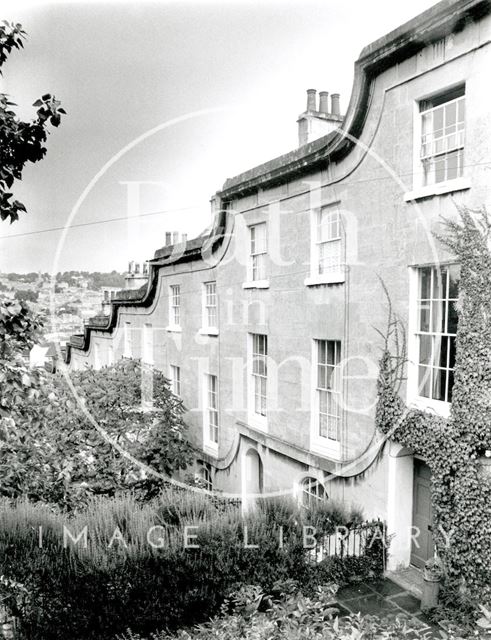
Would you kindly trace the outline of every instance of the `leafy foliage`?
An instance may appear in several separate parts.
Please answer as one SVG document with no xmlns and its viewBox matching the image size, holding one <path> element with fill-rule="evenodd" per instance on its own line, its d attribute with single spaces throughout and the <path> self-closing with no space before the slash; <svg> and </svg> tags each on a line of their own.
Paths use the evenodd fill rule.
<svg viewBox="0 0 491 640">
<path fill-rule="evenodd" d="M 91 369 L 71 374 L 72 381 L 81 401 L 75 401 L 71 391 L 60 376 L 53 378 L 45 377 L 32 400 L 24 401 L 12 415 L 11 421 L 1 429 L 0 470 L 3 480 L 0 491 L 2 495 L 13 498 L 22 496 L 55 503 L 65 508 L 74 508 L 83 504 L 90 495 L 114 495 L 116 491 L 132 488 L 144 493 L 155 492 L 173 472 L 186 467 L 192 456 L 192 449 L 185 437 L 186 427 L 182 419 L 182 403 L 170 391 L 167 380 L 159 371 L 152 372 L 155 400 L 151 411 L 141 407 L 141 365 L 135 361 L 121 361 L 112 367 L 97 371 Z M 156 471 L 160 475 L 143 474 L 139 463 Z M 90 412 L 98 428 L 87 418 L 86 411 Z"/>
<path fill-rule="evenodd" d="M 137 489 L 144 497 L 163 486 L 167 477 L 188 465 L 194 452 L 186 439 L 186 427 L 182 419 L 182 402 L 170 392 L 168 381 L 161 372 L 143 370 L 139 361 L 123 360 L 111 367 L 96 371 L 89 369 L 71 374 L 71 380 L 79 398 L 78 402 L 62 376 L 52 376 L 41 370 L 29 370 L 28 355 L 40 327 L 39 322 L 24 302 L 0 299 L 0 380 L 2 392 L 0 400 L 0 472 L 2 479 L 0 495 L 11 498 L 25 497 L 55 503 L 65 508 L 74 508 L 84 503 L 91 494 L 111 494 L 128 488 Z M 153 406 L 142 404 L 142 376 L 153 388 Z M 153 469 L 157 474 L 141 473 L 142 465 Z M 88 418 L 89 412 L 96 426 Z"/>
<path fill-rule="evenodd" d="M 452 597 L 464 593 L 476 603 L 478 599 L 491 601 L 491 481 L 485 474 L 479 460 L 491 446 L 491 404 L 489 400 L 491 385 L 491 333 L 488 328 L 491 315 L 491 299 L 489 285 L 491 281 L 491 258 L 489 250 L 491 224 L 486 210 L 472 211 L 462 208 L 460 212 L 460 222 L 447 221 L 447 235 L 441 240 L 455 253 L 461 265 L 459 312 L 455 374 L 450 420 L 413 409 L 407 410 L 397 391 L 394 373 L 394 356 L 387 344 L 381 360 L 378 387 L 377 425 L 385 433 L 393 432 L 392 437 L 424 457 L 432 472 L 432 498 L 435 522 L 435 540 L 439 556 L 443 560 Z"/>
<path fill-rule="evenodd" d="M 149 634 L 157 629 L 172 628 L 201 622 L 231 606 L 225 597 L 239 585 L 257 584 L 260 592 L 278 596 L 278 580 L 291 585 L 292 574 L 307 594 L 314 593 L 318 584 L 335 581 L 346 582 L 352 574 L 352 567 L 347 560 L 330 558 L 315 564 L 304 548 L 301 521 L 284 528 L 284 546 L 279 545 L 278 526 L 261 512 L 249 515 L 244 519 L 236 506 L 215 503 L 207 496 L 168 489 L 151 501 L 141 502 L 129 497 L 91 499 L 84 510 L 66 515 L 52 509 L 52 505 L 20 501 L 15 504 L 0 501 L 0 573 L 13 585 L 21 585 L 22 591 L 13 587 L 5 590 L 11 612 L 20 618 L 25 638 L 49 640 L 110 640 L 130 627 L 137 633 Z M 383 567 L 383 555 L 359 558 L 358 579 L 367 579 L 376 566 L 380 577 Z M 64 545 L 64 526 L 75 539 L 86 527 L 87 543 L 69 541 Z M 197 526 L 187 534 L 198 536 L 189 541 L 200 548 L 184 548 L 185 526 Z M 247 588 L 241 597 L 245 608 L 249 597 Z M 245 548 L 245 526 L 248 542 L 258 546 Z M 111 544 L 116 529 L 121 536 Z M 42 548 L 38 545 L 41 526 Z"/>
<path fill-rule="evenodd" d="M 353 615 L 340 618 L 335 597 L 337 589 L 334 585 L 319 586 L 311 597 L 306 597 L 296 589 L 296 585 L 290 581 L 289 583 L 276 583 L 272 594 L 265 595 L 261 588 L 256 586 L 245 586 L 230 597 L 229 601 L 222 609 L 222 615 L 213 619 L 207 623 L 187 630 L 182 630 L 175 634 L 162 633 L 151 636 L 153 640 L 234 640 L 241 638 L 248 640 L 397 640 L 406 637 L 415 640 L 429 638 L 428 631 L 421 630 L 421 625 L 401 614 L 384 617 Z M 439 637 L 448 640 L 463 640 L 464 636 L 457 632 L 443 633 Z M 129 632 L 125 640 L 142 640 L 141 636 Z M 231 603 L 232 613 L 227 612 Z"/>
<path fill-rule="evenodd" d="M 58 100 L 50 94 L 45 94 L 32 105 L 37 108 L 35 120 L 28 122 L 21 121 L 12 109 L 15 105 L 6 94 L 0 94 L 0 216 L 2 220 L 10 219 L 11 223 L 17 220 L 20 212 L 26 212 L 25 206 L 17 200 L 13 200 L 13 194 L 9 191 L 15 180 L 21 180 L 23 169 L 26 163 L 39 161 L 46 155 L 47 124 L 58 127 L 65 112 Z M 23 40 L 26 35 L 20 24 L 15 24 L 4 21 L 0 25 L 0 69 L 13 49 L 19 49 L 23 47 Z"/>
<path fill-rule="evenodd" d="M 38 320 L 24 301 L 5 299 L 0 295 L 0 386 L 1 390 L 0 403 L 0 425 L 4 426 L 13 424 L 12 416 L 19 408 L 23 402 L 28 402 L 34 399 L 36 395 L 36 388 L 39 384 L 39 372 L 29 370 L 27 365 L 26 356 L 33 345 L 40 329 L 40 325 Z"/>
</svg>

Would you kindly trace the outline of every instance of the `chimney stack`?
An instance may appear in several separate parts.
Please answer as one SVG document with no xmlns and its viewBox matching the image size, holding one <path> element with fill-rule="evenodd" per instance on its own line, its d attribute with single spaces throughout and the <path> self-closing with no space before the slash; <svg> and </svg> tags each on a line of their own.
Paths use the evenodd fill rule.
<svg viewBox="0 0 491 640">
<path fill-rule="evenodd" d="M 165 235 L 165 245 L 167 246 L 171 245 L 172 240 L 172 236 L 171 232 L 166 232 Z"/>
<path fill-rule="evenodd" d="M 331 95 L 331 110 L 332 114 L 339 116 L 340 114 L 340 95 L 336 93 Z"/>
<path fill-rule="evenodd" d="M 181 239 L 182 243 L 186 243 L 187 241 L 187 233 L 183 233 L 181 237 Z"/>
<path fill-rule="evenodd" d="M 172 242 L 173 244 L 177 244 L 179 241 L 179 232 L 174 231 L 173 234 L 173 238 Z"/>
<path fill-rule="evenodd" d="M 336 93 L 331 94 L 331 108 L 329 108 L 329 93 L 326 91 L 319 91 L 319 101 L 317 107 L 316 98 L 317 91 L 314 89 L 307 89 L 307 107 L 306 111 L 299 115 L 297 122 L 298 124 L 298 132 L 299 146 L 302 146 L 330 133 L 337 130 L 343 121 L 340 111 L 340 95 Z"/>
<path fill-rule="evenodd" d="M 316 90 L 314 89 L 308 89 L 307 92 L 307 111 L 316 111 Z"/>
<path fill-rule="evenodd" d="M 327 114 L 329 113 L 328 99 L 329 93 L 326 91 L 320 91 L 319 94 L 319 112 Z"/>
</svg>

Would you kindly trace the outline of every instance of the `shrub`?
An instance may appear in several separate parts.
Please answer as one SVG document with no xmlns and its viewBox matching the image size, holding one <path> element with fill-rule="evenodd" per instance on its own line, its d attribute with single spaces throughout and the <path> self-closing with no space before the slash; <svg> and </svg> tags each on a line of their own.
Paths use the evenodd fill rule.
<svg viewBox="0 0 491 640">
<path fill-rule="evenodd" d="M 374 549 L 361 558 L 332 558 L 314 564 L 303 547 L 302 525 L 297 519 L 284 525 L 280 510 L 261 510 L 242 518 L 237 508 L 214 504 L 204 495 L 168 490 L 157 499 L 144 503 L 129 497 L 91 499 L 85 511 L 67 516 L 47 505 L 20 502 L 13 506 L 5 502 L 0 504 L 0 574 L 13 583 L 6 590 L 12 612 L 20 618 L 24 637 L 48 640 L 95 640 L 108 639 L 130 627 L 137 633 L 148 634 L 157 629 L 172 628 L 201 622 L 218 613 L 228 593 L 243 584 L 256 584 L 266 592 L 278 592 L 278 583 L 287 584 L 293 577 L 308 594 L 320 580 L 347 582 L 355 570 L 362 579 L 372 575 L 375 566 L 383 567 L 383 560 L 374 561 Z M 197 528 L 188 530 L 189 542 L 200 548 L 184 548 L 184 526 Z M 283 526 L 283 545 L 279 545 L 278 522 Z M 38 545 L 40 532 L 42 536 L 42 549 Z"/>
<path fill-rule="evenodd" d="M 283 592 L 280 599 L 266 596 L 259 587 L 251 586 L 243 588 L 230 599 L 235 609 L 231 614 L 225 614 L 206 623 L 187 630 L 181 630 L 175 634 L 160 633 L 152 636 L 152 640 L 235 640 L 240 637 L 246 640 L 377 640 L 383 638 L 397 640 L 406 637 L 416 640 L 429 638 L 428 632 L 421 630 L 421 624 L 402 615 L 383 618 L 372 616 L 354 615 L 339 619 L 335 599 L 336 586 L 320 586 L 313 597 L 308 598 L 299 593 Z M 462 640 L 466 637 L 457 632 L 448 632 L 444 637 L 448 640 Z M 129 632 L 125 640 L 142 640 L 141 636 Z"/>
</svg>

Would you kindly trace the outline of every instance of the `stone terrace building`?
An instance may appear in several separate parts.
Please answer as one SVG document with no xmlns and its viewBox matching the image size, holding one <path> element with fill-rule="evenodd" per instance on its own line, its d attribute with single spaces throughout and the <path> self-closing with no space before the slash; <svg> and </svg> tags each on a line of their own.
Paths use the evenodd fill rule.
<svg viewBox="0 0 491 640">
<path fill-rule="evenodd" d="M 391 566 L 420 565 L 432 554 L 430 472 L 424 462 L 391 441 L 379 445 L 375 425 L 376 382 L 382 339 L 376 330 L 386 328 L 388 307 L 380 280 L 386 285 L 395 312 L 406 322 L 409 363 L 402 392 L 409 403 L 447 416 L 452 393 L 459 267 L 433 234 L 442 230 L 441 216 L 456 216 L 456 202 L 477 208 L 489 202 L 491 109 L 488 95 L 491 64 L 491 2 L 478 0 L 445 0 L 364 49 L 356 63 L 353 93 L 344 119 L 339 116 L 338 97 L 334 94 L 330 114 L 325 92 L 317 109 L 315 92 L 310 91 L 307 111 L 299 117 L 300 148 L 226 181 L 211 202 L 216 213 L 214 227 L 195 239 L 160 248 L 150 262 L 148 284 L 141 289 L 121 292 L 112 302 L 110 316 L 94 319 L 81 335 L 72 338 L 67 359 L 71 367 L 104 366 L 121 357 L 138 357 L 168 374 L 174 391 L 183 399 L 193 439 L 201 449 L 201 473 L 212 488 L 239 493 L 246 502 L 253 493 L 292 491 L 305 500 L 334 499 L 362 506 L 366 517 L 381 517 L 395 536 L 391 546 Z M 413 524 L 421 529 L 418 549 L 410 534 Z"/>
</svg>

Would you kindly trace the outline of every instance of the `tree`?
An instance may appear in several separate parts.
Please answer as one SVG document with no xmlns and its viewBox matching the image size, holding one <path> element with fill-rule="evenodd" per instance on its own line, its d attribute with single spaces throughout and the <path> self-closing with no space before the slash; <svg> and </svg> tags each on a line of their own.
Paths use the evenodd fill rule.
<svg viewBox="0 0 491 640">
<path fill-rule="evenodd" d="M 56 503 L 68 510 L 84 503 L 90 495 L 112 495 L 120 490 L 138 489 L 143 497 L 153 495 L 174 472 L 187 466 L 191 459 L 192 449 L 185 437 L 186 427 L 182 419 L 182 402 L 170 391 L 168 382 L 161 372 L 143 372 L 151 376 L 155 400 L 152 408 L 142 408 L 141 363 L 124 359 L 113 366 L 97 371 L 89 369 L 73 373 L 71 378 L 81 402 L 77 402 L 62 375 L 50 376 L 42 370 L 29 371 L 24 354 L 32 346 L 39 323 L 25 304 L 17 301 L 0 301 L 0 364 L 0 384 L 2 391 L 0 403 L 0 495 L 12 498 L 22 497 Z M 88 410 L 98 425 L 98 429 L 88 420 L 84 408 Z M 153 469 L 156 473 L 142 473 L 143 467 Z"/>
<path fill-rule="evenodd" d="M 39 385 L 39 372 L 29 370 L 27 363 L 26 356 L 35 342 L 41 327 L 38 317 L 34 315 L 24 301 L 3 299 L 0 295 L 0 427 L 3 420 L 8 420 L 8 424 L 12 425 L 12 416 L 17 414 L 23 403 L 31 400 L 36 394 L 36 389 Z"/>
<path fill-rule="evenodd" d="M 15 298 L 18 300 L 32 302 L 38 302 L 39 293 L 31 289 L 24 290 L 20 289 L 15 291 Z"/>
<path fill-rule="evenodd" d="M 45 94 L 33 104 L 37 109 L 36 118 L 30 122 L 24 122 L 20 120 L 12 109 L 15 105 L 6 94 L 0 94 L 0 216 L 2 220 L 10 219 L 11 224 L 19 218 L 19 212 L 26 211 L 25 206 L 17 200 L 13 200 L 13 194 L 9 191 L 15 180 L 21 180 L 24 166 L 28 162 L 36 162 L 42 159 L 46 153 L 47 128 L 48 124 L 58 128 L 62 116 L 66 113 L 52 94 Z M 23 48 L 23 40 L 26 35 L 20 24 L 15 24 L 4 21 L 0 24 L 0 70 L 12 50 Z"/>
</svg>

